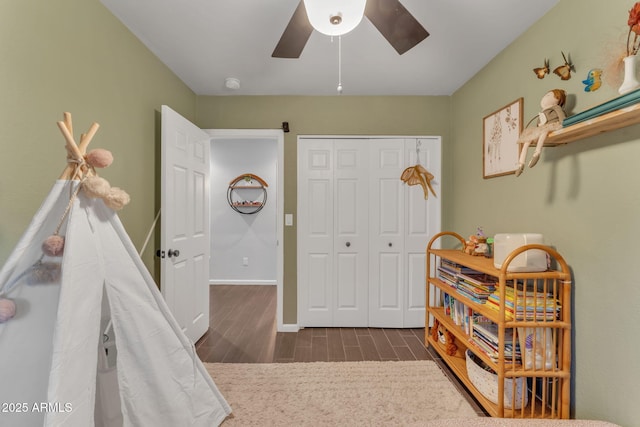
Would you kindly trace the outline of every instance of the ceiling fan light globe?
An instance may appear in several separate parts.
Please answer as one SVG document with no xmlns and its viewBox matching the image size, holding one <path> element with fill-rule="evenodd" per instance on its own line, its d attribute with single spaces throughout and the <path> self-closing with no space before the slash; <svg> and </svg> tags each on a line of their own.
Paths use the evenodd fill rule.
<svg viewBox="0 0 640 427">
<path fill-rule="evenodd" d="M 321 33 L 331 36 L 337 36 L 346 34 L 358 26 L 363 18 L 366 0 L 303 0 L 309 21 L 314 28 Z"/>
</svg>

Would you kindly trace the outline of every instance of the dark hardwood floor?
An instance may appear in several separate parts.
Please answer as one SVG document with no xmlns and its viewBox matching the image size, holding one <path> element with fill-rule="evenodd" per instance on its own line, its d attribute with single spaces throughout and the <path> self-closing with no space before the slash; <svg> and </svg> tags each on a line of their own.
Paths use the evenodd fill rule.
<svg viewBox="0 0 640 427">
<path fill-rule="evenodd" d="M 210 286 L 210 325 L 209 330 L 196 344 L 196 351 L 203 362 L 252 363 L 272 363 L 276 341 L 276 286 L 233 286 L 221 285 L 219 286 Z"/>
<path fill-rule="evenodd" d="M 294 333 L 277 333 L 276 316 L 276 286 L 210 286 L 210 329 L 196 344 L 196 351 L 203 362 L 241 363 L 274 363 L 328 361 L 372 361 L 435 360 L 480 416 L 485 414 L 466 389 L 455 377 L 434 351 L 424 346 L 424 329 L 330 328 L 306 328 Z"/>
<path fill-rule="evenodd" d="M 280 333 L 276 331 L 276 290 L 274 286 L 223 286 L 211 286 L 210 297 L 210 327 L 208 333 L 195 345 L 199 356 L 205 362 L 254 363 L 325 361 L 404 360 L 430 360 L 431 356 L 424 345 L 424 329 L 330 328 L 305 328 L 296 333 Z"/>
</svg>

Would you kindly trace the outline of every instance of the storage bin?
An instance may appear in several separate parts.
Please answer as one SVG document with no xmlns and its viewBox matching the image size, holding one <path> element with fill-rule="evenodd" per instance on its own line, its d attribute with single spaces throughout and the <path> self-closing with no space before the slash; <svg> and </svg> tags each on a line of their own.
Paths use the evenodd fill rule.
<svg viewBox="0 0 640 427">
<path fill-rule="evenodd" d="M 499 233 L 494 236 L 494 267 L 500 270 L 507 256 L 514 250 L 522 246 L 530 244 L 543 244 L 543 235 L 535 233 Z M 547 270 L 547 256 L 545 252 L 540 250 L 529 250 L 520 254 L 513 259 L 507 268 L 508 272 L 539 272 Z"/>
<path fill-rule="evenodd" d="M 465 354 L 466 360 L 466 365 L 468 377 L 472 384 L 488 399 L 495 404 L 498 404 L 498 376 L 483 362 L 478 358 L 468 349 Z M 521 409 L 522 406 L 527 406 L 528 402 L 528 393 L 526 383 L 523 389 L 523 383 L 527 379 L 520 377 L 516 378 L 504 378 L 504 407 L 507 409 Z M 512 408 L 512 399 L 515 387 L 515 397 L 514 408 Z M 522 399 L 524 391 L 524 399 Z"/>
</svg>

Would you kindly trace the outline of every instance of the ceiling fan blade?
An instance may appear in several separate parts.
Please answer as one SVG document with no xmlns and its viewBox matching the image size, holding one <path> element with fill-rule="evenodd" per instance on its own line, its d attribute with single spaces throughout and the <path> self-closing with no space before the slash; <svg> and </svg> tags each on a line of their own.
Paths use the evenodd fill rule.
<svg viewBox="0 0 640 427">
<path fill-rule="evenodd" d="M 365 15 L 394 48 L 397 52 L 401 55 L 412 48 L 430 35 L 426 30 L 409 12 L 398 0 L 368 0 L 365 9 Z"/>
<path fill-rule="evenodd" d="M 279 58 L 299 58 L 313 30 L 308 18 L 305 6 L 302 0 L 301 0 L 293 15 L 283 33 L 277 45 L 272 54 L 272 57 Z"/>
</svg>

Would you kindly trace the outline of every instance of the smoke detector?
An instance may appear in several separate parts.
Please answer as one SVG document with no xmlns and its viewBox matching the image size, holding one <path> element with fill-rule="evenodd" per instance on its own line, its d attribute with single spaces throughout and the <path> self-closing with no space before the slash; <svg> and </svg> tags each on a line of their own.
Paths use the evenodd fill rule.
<svg viewBox="0 0 640 427">
<path fill-rule="evenodd" d="M 238 90 L 240 87 L 240 83 L 239 79 L 230 77 L 229 77 L 225 79 L 225 87 L 232 90 Z"/>
</svg>

